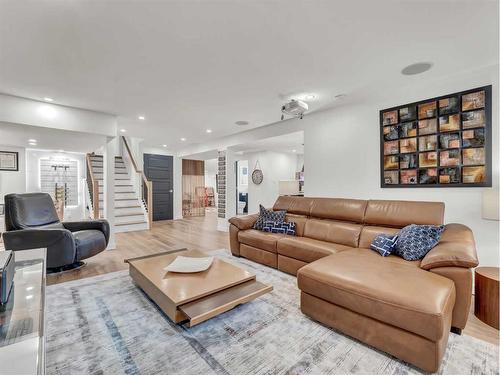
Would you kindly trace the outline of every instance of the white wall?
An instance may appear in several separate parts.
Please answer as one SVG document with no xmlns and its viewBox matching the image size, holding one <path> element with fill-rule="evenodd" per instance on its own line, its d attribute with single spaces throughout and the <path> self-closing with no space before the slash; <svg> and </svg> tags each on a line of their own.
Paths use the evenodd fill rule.
<svg viewBox="0 0 500 375">
<path fill-rule="evenodd" d="M 249 214 L 257 213 L 259 209 L 259 203 L 266 207 L 272 207 L 278 196 L 278 181 L 283 180 L 290 180 L 295 179 L 295 174 L 297 166 L 297 154 L 281 153 L 269 151 L 254 153 L 248 153 L 236 156 L 237 160 L 248 160 L 249 172 L 248 197 L 248 208 Z M 251 180 L 251 173 L 253 172 L 257 159 L 259 162 L 260 168 L 263 172 L 263 182 L 259 185 L 255 185 Z M 228 181 L 228 185 L 235 184 L 235 181 Z M 235 195 L 227 198 L 235 200 Z"/>
<path fill-rule="evenodd" d="M 498 222 L 482 220 L 481 215 L 481 188 L 432 188 L 384 189 L 380 188 L 379 131 L 379 110 L 406 103 L 486 85 L 493 84 L 493 171 L 494 185 L 498 187 L 499 168 L 498 83 L 498 66 L 477 71 L 466 76 L 419 85 L 388 94 L 381 100 L 347 106 L 305 117 L 303 121 L 305 130 L 305 179 L 307 196 L 339 197 L 368 199 L 372 198 L 435 201 L 445 201 L 445 221 L 463 223 L 472 229 L 476 238 L 480 265 L 499 265 L 499 243 Z"/>
<path fill-rule="evenodd" d="M 26 151 L 26 179 L 25 184 L 26 188 L 26 192 L 41 192 L 40 181 L 40 159 L 67 160 L 76 160 L 78 165 L 78 173 L 79 177 L 78 186 L 78 205 L 66 207 L 64 213 L 64 220 L 69 221 L 75 221 L 84 219 L 84 207 L 85 201 L 82 180 L 86 178 L 86 163 L 84 154 L 52 151 L 30 149 Z"/>
<path fill-rule="evenodd" d="M 0 171 L 0 203 L 4 203 L 4 196 L 10 193 L 26 193 L 26 169 L 25 148 L 6 146 L 0 146 L 0 151 L 5 151 L 18 152 L 19 157 L 18 162 L 19 171 Z"/>
<path fill-rule="evenodd" d="M 0 121 L 21 124 L 60 129 L 92 133 L 110 136 L 116 135 L 116 116 L 103 113 L 52 104 L 8 95 L 0 94 Z"/>
</svg>

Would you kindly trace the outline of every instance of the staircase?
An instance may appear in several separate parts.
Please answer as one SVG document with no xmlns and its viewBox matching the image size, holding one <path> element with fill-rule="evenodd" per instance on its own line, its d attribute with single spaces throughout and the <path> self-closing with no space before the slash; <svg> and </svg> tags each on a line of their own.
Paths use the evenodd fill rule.
<svg viewBox="0 0 500 375">
<path fill-rule="evenodd" d="M 114 181 L 115 191 L 114 204 L 115 232 L 124 232 L 144 230 L 148 230 L 147 213 L 140 198 L 140 194 L 135 191 L 126 167 L 121 157 L 115 157 L 115 166 Z M 103 217 L 104 196 L 103 191 L 104 187 L 103 182 L 104 175 L 103 164 L 103 159 L 102 155 L 90 155 L 91 168 L 95 179 L 99 185 L 99 205 L 100 217 Z"/>
</svg>

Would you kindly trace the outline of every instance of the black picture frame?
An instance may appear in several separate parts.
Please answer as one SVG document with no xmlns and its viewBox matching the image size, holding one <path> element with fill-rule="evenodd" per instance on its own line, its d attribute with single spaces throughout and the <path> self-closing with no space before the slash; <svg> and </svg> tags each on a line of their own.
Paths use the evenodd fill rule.
<svg viewBox="0 0 500 375">
<path fill-rule="evenodd" d="M 0 171 L 19 171 L 19 156 L 18 152 L 6 151 L 4 151 L 0 150 Z M 14 156 L 15 160 L 15 167 L 13 168 L 8 168 L 2 165 L 2 156 L 10 156 Z"/>
<path fill-rule="evenodd" d="M 492 86 L 488 85 L 432 98 L 428 98 L 417 102 L 408 103 L 380 110 L 379 126 L 380 130 L 380 188 L 431 188 L 480 187 L 492 187 Z M 437 122 L 440 116 L 458 115 L 459 121 L 459 130 L 441 130 L 439 124 L 436 130 L 431 133 L 420 133 L 418 126 L 415 138 L 431 135 L 436 135 L 438 140 L 436 151 L 437 155 L 437 165 L 432 167 L 425 167 L 420 165 L 419 153 L 428 152 L 418 149 L 415 153 L 417 157 L 417 164 L 415 168 L 418 178 L 416 183 L 401 183 L 401 171 L 409 169 L 405 168 L 392 169 L 384 169 L 384 148 L 384 144 L 387 140 L 387 132 L 384 140 L 384 127 L 388 126 L 387 121 L 384 125 L 384 113 L 398 113 L 397 123 L 391 122 L 391 127 L 399 126 L 408 120 L 399 118 L 400 109 L 409 108 L 417 108 L 417 117 L 415 121 L 436 119 Z M 484 164 L 478 165 L 465 165 L 461 159 L 457 166 L 441 165 L 441 152 L 456 150 L 461 154 L 465 150 L 474 148 L 484 148 Z M 484 107 L 480 108 L 476 107 L 469 109 L 463 109 L 462 102 L 463 96 L 484 91 Z M 484 117 L 481 112 L 480 125 L 465 128 L 463 124 L 464 119 L 470 119 L 474 111 L 479 112 L 484 111 Z M 436 102 L 436 110 L 431 114 L 431 110 L 419 111 L 419 105 L 426 104 Z M 454 102 L 447 106 L 441 106 L 439 101 L 458 97 L 458 103 Z M 450 133 L 459 133 L 459 140 L 450 143 L 448 141 Z M 475 181 L 478 175 L 483 177 L 481 182 L 463 182 L 468 178 Z M 462 142 L 464 136 L 471 137 L 468 141 Z M 388 172 L 391 178 L 386 179 L 384 172 Z M 394 179 L 396 175 L 400 177 L 396 184 Z M 444 149 L 442 140 L 447 142 Z M 399 134 L 399 140 L 405 139 Z M 475 174 L 470 172 L 475 169 Z M 426 117 L 420 117 L 423 113 Z M 391 134 L 395 134 L 394 129 Z M 407 175 L 407 171 L 402 175 Z"/>
</svg>

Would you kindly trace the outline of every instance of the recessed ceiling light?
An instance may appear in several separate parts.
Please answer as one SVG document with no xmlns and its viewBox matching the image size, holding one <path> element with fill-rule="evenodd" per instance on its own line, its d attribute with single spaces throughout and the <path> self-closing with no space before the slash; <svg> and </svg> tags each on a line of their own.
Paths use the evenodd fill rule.
<svg viewBox="0 0 500 375">
<path fill-rule="evenodd" d="M 414 75 L 422 73 L 427 71 L 432 67 L 432 63 L 428 62 L 421 62 L 413 64 L 407 66 L 400 71 L 404 75 Z"/>
<path fill-rule="evenodd" d="M 238 121 L 236 121 L 235 124 L 241 126 L 245 126 L 249 124 L 249 122 L 248 121 L 240 120 Z"/>
<path fill-rule="evenodd" d="M 186 141 L 186 138 L 183 137 L 179 139 L 183 142 Z"/>
<path fill-rule="evenodd" d="M 206 132 L 207 133 L 212 133 L 212 130 L 211 129 L 207 129 Z"/>
<path fill-rule="evenodd" d="M 316 97 L 316 95 L 312 94 L 308 94 L 304 96 L 304 99 L 307 100 L 314 100 Z"/>
<path fill-rule="evenodd" d="M 53 98 L 48 97 L 44 97 L 44 100 L 48 102 L 53 102 Z"/>
<path fill-rule="evenodd" d="M 29 145 L 34 146 L 38 145 L 37 144 L 36 142 L 29 142 Z"/>
<path fill-rule="evenodd" d="M 141 120 L 145 120 L 145 116 L 141 115 L 137 117 L 139 118 L 137 119 Z"/>
<path fill-rule="evenodd" d="M 167 146 L 168 145 L 164 144 L 161 146 L 166 148 Z"/>
<path fill-rule="evenodd" d="M 28 139 L 28 142 L 32 143 L 36 143 L 38 141 L 35 139 Z"/>
<path fill-rule="evenodd" d="M 295 153 L 298 151 L 295 149 L 293 149 L 292 152 Z"/>
<path fill-rule="evenodd" d="M 126 129 L 120 129 L 120 133 L 121 131 L 122 133 L 126 132 Z"/>
</svg>

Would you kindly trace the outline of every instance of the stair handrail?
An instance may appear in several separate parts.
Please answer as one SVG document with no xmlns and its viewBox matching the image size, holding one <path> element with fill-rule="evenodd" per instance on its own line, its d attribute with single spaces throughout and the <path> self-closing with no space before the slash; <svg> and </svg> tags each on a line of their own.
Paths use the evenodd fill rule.
<svg viewBox="0 0 500 375">
<path fill-rule="evenodd" d="M 123 143 L 130 159 L 135 172 L 140 175 L 142 179 L 141 190 L 141 196 L 146 205 L 146 209 L 148 214 L 148 219 L 150 227 L 153 221 L 153 194 L 152 181 L 147 178 L 143 170 L 138 167 L 138 165 L 125 137 L 122 136 Z"/>
<path fill-rule="evenodd" d="M 87 170 L 87 183 L 91 200 L 93 215 L 93 219 L 98 219 L 100 215 L 99 206 L 99 188 L 98 181 L 95 177 L 93 171 L 91 157 L 93 155 L 88 153 L 86 156 Z"/>
</svg>

